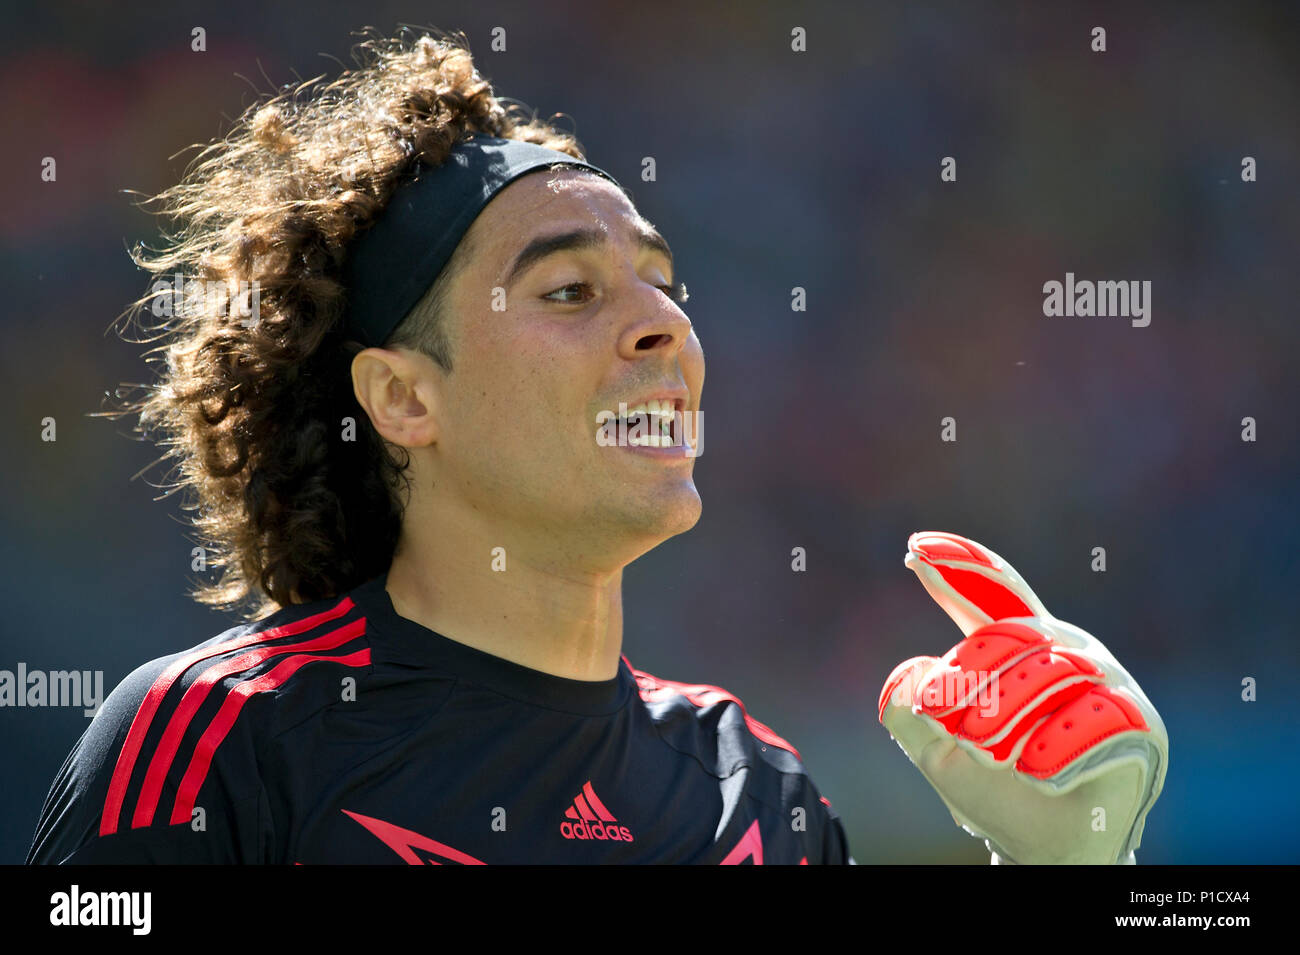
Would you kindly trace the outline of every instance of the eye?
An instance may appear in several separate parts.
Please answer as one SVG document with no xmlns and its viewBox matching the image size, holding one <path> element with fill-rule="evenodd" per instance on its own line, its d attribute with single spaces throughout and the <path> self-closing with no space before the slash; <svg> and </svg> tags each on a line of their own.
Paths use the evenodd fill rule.
<svg viewBox="0 0 1300 955">
<path fill-rule="evenodd" d="M 591 288 L 589 283 L 581 282 L 568 284 L 543 296 L 544 300 L 552 301 L 561 304 L 579 304 L 585 300 L 565 299 L 557 299 L 552 297 L 560 293 L 575 289 L 581 289 L 590 294 Z"/>
<path fill-rule="evenodd" d="M 558 288 L 542 297 L 545 300 L 565 304 L 580 304 L 590 297 L 592 286 L 585 282 L 577 282 Z M 689 295 L 685 283 L 679 282 L 674 285 L 663 285 L 655 286 L 676 302 L 683 305 L 688 299 Z M 560 293 L 565 293 L 576 289 L 588 293 L 582 299 L 554 298 Z"/>
</svg>

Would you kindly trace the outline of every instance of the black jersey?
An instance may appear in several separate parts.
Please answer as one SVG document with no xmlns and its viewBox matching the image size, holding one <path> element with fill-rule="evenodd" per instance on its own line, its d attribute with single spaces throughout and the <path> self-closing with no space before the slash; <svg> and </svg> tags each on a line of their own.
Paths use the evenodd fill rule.
<svg viewBox="0 0 1300 955">
<path fill-rule="evenodd" d="M 747 713 L 740 699 L 717 687 L 669 682 L 634 669 L 623 656 L 616 678 L 597 682 L 571 680 L 537 671 L 455 642 L 395 613 L 383 576 L 336 600 L 292 607 L 138 668 L 110 695 L 61 768 L 45 802 L 28 863 L 511 864 L 625 863 L 808 864 L 852 862 L 842 823 L 812 782 L 795 748 Z"/>
</svg>

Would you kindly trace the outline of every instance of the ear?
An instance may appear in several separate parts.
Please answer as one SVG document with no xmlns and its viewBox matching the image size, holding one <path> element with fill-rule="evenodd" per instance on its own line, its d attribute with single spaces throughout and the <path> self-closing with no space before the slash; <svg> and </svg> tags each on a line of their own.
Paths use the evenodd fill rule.
<svg viewBox="0 0 1300 955">
<path fill-rule="evenodd" d="M 440 377 L 432 359 L 410 349 L 367 348 L 356 355 L 350 366 L 355 396 L 377 431 L 386 440 L 407 449 L 434 445 L 438 436 L 437 417 Z"/>
</svg>

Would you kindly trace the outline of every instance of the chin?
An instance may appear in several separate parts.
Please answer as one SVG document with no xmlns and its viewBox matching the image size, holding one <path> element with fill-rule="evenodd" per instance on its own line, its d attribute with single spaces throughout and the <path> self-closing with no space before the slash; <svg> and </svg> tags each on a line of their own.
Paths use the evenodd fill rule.
<svg viewBox="0 0 1300 955">
<path fill-rule="evenodd" d="M 699 521 L 702 511 L 702 501 L 692 485 L 672 495 L 672 499 L 666 502 L 661 498 L 656 506 L 648 507 L 644 501 L 638 501 L 634 506 L 626 508 L 615 520 L 618 525 L 616 533 L 629 542 L 636 541 L 634 547 L 636 556 L 646 553 L 669 539 L 692 529 Z"/>
<path fill-rule="evenodd" d="M 695 486 L 691 485 L 674 496 L 677 498 L 667 508 L 661 507 L 648 516 L 653 519 L 659 533 L 660 541 L 690 531 L 698 522 L 702 513 L 702 502 Z"/>
</svg>

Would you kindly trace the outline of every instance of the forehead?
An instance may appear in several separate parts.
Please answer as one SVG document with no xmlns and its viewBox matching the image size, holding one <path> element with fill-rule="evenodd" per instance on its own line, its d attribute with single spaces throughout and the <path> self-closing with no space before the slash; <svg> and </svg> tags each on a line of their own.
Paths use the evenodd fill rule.
<svg viewBox="0 0 1300 955">
<path fill-rule="evenodd" d="M 575 169 L 541 170 L 527 174 L 510 184 L 495 196 L 474 222 L 466 237 L 478 253 L 479 264 L 489 267 L 499 266 L 545 226 L 556 227 L 566 225 L 598 228 L 613 237 L 631 234 L 630 226 L 644 221 L 635 207 L 618 186 L 601 176 Z"/>
</svg>

